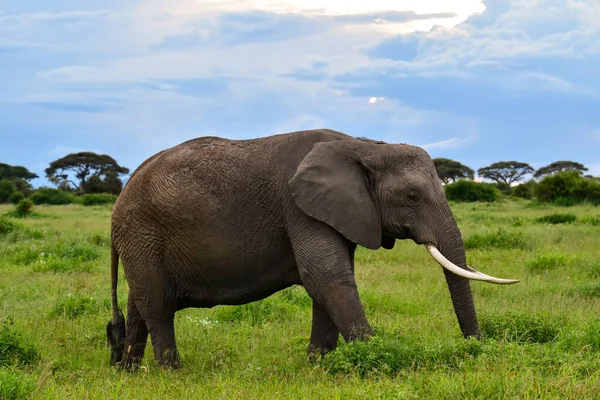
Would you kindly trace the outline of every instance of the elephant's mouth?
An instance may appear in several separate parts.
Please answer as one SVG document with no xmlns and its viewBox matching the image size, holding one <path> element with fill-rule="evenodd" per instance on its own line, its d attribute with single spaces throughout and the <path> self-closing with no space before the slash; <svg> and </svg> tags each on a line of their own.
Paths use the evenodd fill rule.
<svg viewBox="0 0 600 400">
<path fill-rule="evenodd" d="M 483 273 L 467 265 L 465 269 L 462 268 L 456 265 L 449 260 L 431 243 L 427 243 L 425 246 L 430 255 L 444 268 L 457 275 L 469 279 L 483 281 L 496 284 L 513 284 L 518 282 L 521 280 L 497 278 Z"/>
</svg>

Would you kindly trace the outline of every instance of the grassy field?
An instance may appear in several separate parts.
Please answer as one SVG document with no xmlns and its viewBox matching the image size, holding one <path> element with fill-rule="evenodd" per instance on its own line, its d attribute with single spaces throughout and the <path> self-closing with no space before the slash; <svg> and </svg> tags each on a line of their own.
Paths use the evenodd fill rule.
<svg viewBox="0 0 600 400">
<path fill-rule="evenodd" d="M 581 399 L 600 398 L 600 208 L 582 206 L 567 208 L 543 207 L 524 201 L 506 201 L 496 204 L 452 204 L 466 243 L 468 263 L 486 273 L 501 277 L 522 279 L 517 285 L 501 286 L 475 281 L 472 285 L 484 340 L 462 340 L 441 269 L 422 247 L 410 241 L 398 242 L 393 250 L 370 251 L 360 248 L 357 254 L 356 274 L 362 301 L 378 337 L 366 343 L 341 344 L 337 350 L 318 363 L 305 360 L 311 323 L 310 300 L 301 287 L 291 288 L 246 306 L 183 310 L 176 315 L 176 333 L 184 367 L 176 371 L 157 369 L 149 342 L 141 371 L 131 374 L 109 367 L 104 327 L 110 318 L 109 235 L 110 207 L 56 206 L 36 207 L 37 215 L 29 219 L 0 218 L 0 398 L 99 399 L 310 398 L 502 399 L 506 398 Z M 126 303 L 127 284 L 120 270 L 119 301 Z M 573 213 L 578 219 L 564 224 L 564 217 L 538 218 L 557 213 Z M 0 206 L 0 215 L 10 211 L 10 206 Z"/>
</svg>

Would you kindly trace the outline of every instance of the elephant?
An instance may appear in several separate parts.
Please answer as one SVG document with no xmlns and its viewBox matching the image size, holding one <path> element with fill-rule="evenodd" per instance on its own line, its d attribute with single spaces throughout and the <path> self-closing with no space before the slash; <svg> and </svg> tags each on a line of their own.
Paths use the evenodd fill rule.
<svg viewBox="0 0 600 400">
<path fill-rule="evenodd" d="M 162 151 L 145 160 L 132 174 L 113 207 L 111 221 L 111 246 L 112 316 L 106 328 L 111 351 L 110 364 L 134 370 L 140 366 L 149 334 L 158 366 L 178 368 L 181 362 L 175 339 L 174 316 L 177 311 L 190 307 L 210 308 L 219 305 L 238 305 L 260 300 L 293 285 L 302 285 L 312 300 L 312 325 L 307 354 L 312 357 L 324 355 L 336 348 L 340 333 L 346 342 L 368 339 L 374 335 L 360 300 L 354 276 L 354 255 L 358 245 L 372 250 L 393 248 L 396 240 L 411 239 L 425 248 L 443 268 L 452 303 L 463 336 L 481 338 L 469 280 L 511 285 L 519 281 L 492 277 L 467 266 L 462 237 L 429 154 L 420 147 L 355 137 L 330 129 L 313 129 L 279 134 L 254 139 L 234 140 L 212 136 L 195 138 Z M 128 283 L 127 322 L 118 305 L 117 289 L 119 259 Z"/>
</svg>

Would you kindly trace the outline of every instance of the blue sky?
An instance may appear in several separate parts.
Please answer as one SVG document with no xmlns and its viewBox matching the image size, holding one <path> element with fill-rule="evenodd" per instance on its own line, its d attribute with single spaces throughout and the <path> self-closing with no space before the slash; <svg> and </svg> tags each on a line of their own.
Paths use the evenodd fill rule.
<svg viewBox="0 0 600 400">
<path fill-rule="evenodd" d="M 592 173 L 600 175 L 600 2 L 593 0 L 467 0 L 461 1 L 425 0 L 349 2 L 338 0 L 225 1 L 209 0 L 102 0 L 20 0 L 0 0 L 0 162 L 25 166 L 41 176 L 34 185 L 48 184 L 42 175 L 49 162 L 74 151 L 90 150 L 109 154 L 132 170 L 153 153 L 196 136 L 213 135 L 235 138 L 249 138 L 302 129 L 328 127 L 353 135 L 424 146 L 433 157 L 454 158 L 475 169 L 500 160 L 522 160 L 537 168 L 557 160 L 570 159 L 584 163 Z"/>
</svg>

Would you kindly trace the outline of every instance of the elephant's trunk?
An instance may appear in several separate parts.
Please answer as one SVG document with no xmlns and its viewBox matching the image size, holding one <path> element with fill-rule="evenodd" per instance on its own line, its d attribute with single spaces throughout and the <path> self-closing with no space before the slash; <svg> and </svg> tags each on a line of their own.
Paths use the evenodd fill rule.
<svg viewBox="0 0 600 400">
<path fill-rule="evenodd" d="M 472 294 L 469 279 L 460 276 L 444 267 L 444 273 L 449 290 L 456 315 L 462 332 L 465 337 L 480 337 L 479 327 Z M 443 237 L 438 240 L 440 253 L 448 260 L 465 271 L 467 268 L 465 252 L 462 237 L 454 219 L 451 217 L 443 234 Z"/>
</svg>

